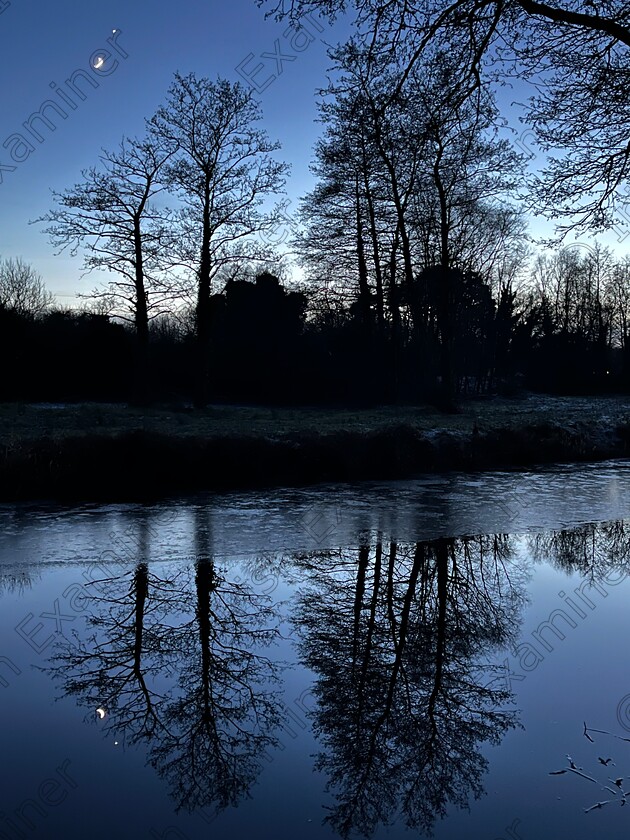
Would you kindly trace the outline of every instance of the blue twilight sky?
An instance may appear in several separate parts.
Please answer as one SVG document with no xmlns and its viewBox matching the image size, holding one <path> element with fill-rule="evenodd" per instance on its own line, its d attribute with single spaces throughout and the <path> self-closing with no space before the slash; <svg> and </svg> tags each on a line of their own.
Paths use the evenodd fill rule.
<svg viewBox="0 0 630 840">
<path fill-rule="evenodd" d="M 317 116 L 315 90 L 325 84 L 328 61 L 325 44 L 344 39 L 351 26 L 347 20 L 332 26 L 316 19 L 305 22 L 314 39 L 293 44 L 285 26 L 266 19 L 253 0 L 179 0 L 174 4 L 158 0 L 108 0 L 104 3 L 87 0 L 0 0 L 0 204 L 0 257 L 21 256 L 33 264 L 62 303 L 71 306 L 77 291 L 89 292 L 97 275 L 80 280 L 82 257 L 56 257 L 40 226 L 28 223 L 52 207 L 50 189 L 61 190 L 80 179 L 80 169 L 96 164 L 101 147 L 113 148 L 124 134 L 142 134 L 145 121 L 162 101 L 175 71 L 243 80 L 236 67 L 253 54 L 242 66 L 242 73 L 251 74 L 261 65 L 253 81 L 266 89 L 258 94 L 264 110 L 264 125 L 272 138 L 282 141 L 281 158 L 293 164 L 288 189 L 290 212 L 313 183 L 309 170 L 313 144 L 322 126 L 314 122 Z M 51 114 L 57 127 L 53 132 L 40 125 L 42 142 L 35 142 L 26 159 L 17 165 L 3 145 L 14 133 L 24 133 L 23 124 L 49 98 L 63 106 L 58 90 L 69 92 L 65 81 L 73 76 L 84 98 L 72 94 L 73 108 L 66 104 L 67 119 Z M 100 74 L 90 68 L 100 54 L 106 59 Z M 99 86 L 93 87 L 77 71 L 85 71 Z M 613 233 L 606 241 L 625 252 Z M 287 58 L 278 64 L 272 55 L 280 51 Z M 118 49 L 107 46 L 108 37 Z M 514 113 L 509 121 L 518 126 Z"/>
<path fill-rule="evenodd" d="M 288 191 L 292 201 L 289 212 L 313 182 L 308 170 L 313 142 L 318 131 L 315 89 L 324 84 L 329 63 L 323 38 L 332 43 L 345 37 L 344 24 L 308 23 L 315 38 L 292 44 L 284 26 L 266 19 L 253 0 L 177 0 L 176 4 L 152 0 L 108 0 L 104 4 L 82 0 L 10 0 L 0 0 L 0 167 L 16 166 L 15 171 L 0 170 L 0 257 L 22 256 L 39 270 L 51 290 L 65 303 L 71 303 L 76 290 L 90 291 L 94 278 L 81 279 L 81 258 L 56 257 L 40 226 L 28 223 L 52 207 L 50 189 L 63 189 L 80 179 L 80 169 L 96 164 L 101 147 L 115 147 L 123 134 L 142 134 L 145 121 L 162 102 L 175 70 L 244 81 L 235 68 L 252 53 L 254 57 L 244 64 L 241 72 L 251 75 L 262 64 L 253 81 L 260 87 L 271 81 L 259 95 L 264 110 L 264 125 L 271 137 L 283 143 L 279 156 L 293 165 Z M 66 119 L 47 111 L 58 127 L 52 132 L 40 124 L 42 140 L 22 163 L 16 164 L 2 145 L 14 132 L 26 133 L 21 124 L 49 98 L 64 106 L 51 82 L 68 94 L 65 82 L 77 70 L 87 70 L 99 85 L 95 89 L 82 77 L 74 77 L 85 98 L 70 96 L 77 108 L 65 107 Z M 114 28 L 120 30 L 113 41 L 128 57 L 112 51 L 99 79 L 89 68 L 92 56 L 107 48 Z M 274 52 L 295 58 L 280 61 L 281 75 Z"/>
</svg>

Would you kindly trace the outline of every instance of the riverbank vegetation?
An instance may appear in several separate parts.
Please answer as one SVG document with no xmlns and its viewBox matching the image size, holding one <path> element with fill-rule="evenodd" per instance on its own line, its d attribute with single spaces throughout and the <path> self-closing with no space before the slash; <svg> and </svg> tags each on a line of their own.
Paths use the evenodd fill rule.
<svg viewBox="0 0 630 840">
<path fill-rule="evenodd" d="M 53 194 L 53 207 L 37 221 L 59 253 L 83 254 L 85 270 L 107 277 L 80 311 L 58 308 L 36 271 L 21 258 L 0 260 L 0 402 L 6 402 L 4 474 L 17 485 L 35 463 L 35 487 L 70 487 L 88 469 L 111 477 L 137 455 L 137 489 L 163 481 L 146 478 L 161 463 L 165 486 L 188 487 L 394 475 L 425 469 L 467 468 L 624 454 L 627 424 L 623 395 L 630 394 L 630 259 L 591 240 L 568 241 L 574 236 L 620 229 L 629 200 L 621 188 L 629 173 L 625 87 L 630 33 L 626 13 L 612 2 L 601 15 L 582 2 L 569 11 L 539 3 L 462 3 L 354 3 L 359 16 L 349 41 L 330 48 L 330 82 L 319 98 L 322 129 L 313 149 L 313 184 L 292 216 L 284 199 L 289 168 L 279 157 L 280 144 L 261 127 L 262 104 L 244 83 L 176 73 L 161 106 L 147 119 L 143 137 L 124 136 L 118 148 L 103 153 L 75 184 Z M 523 418 L 518 407 L 501 422 L 469 400 L 483 397 L 497 418 L 503 411 L 496 399 L 529 395 L 617 395 L 620 401 L 591 402 L 582 420 L 574 400 L 566 416 Z M 546 167 L 528 167 L 526 148 L 506 119 L 501 88 L 514 83 L 531 87 L 521 113 L 537 149 L 550 154 Z M 299 29 L 299 14 L 315 11 L 330 17 L 348 8 L 346 2 L 271 1 L 269 11 Z M 552 235 L 535 243 L 527 229 L 533 215 L 551 222 Z M 27 407 L 38 402 L 66 404 L 63 410 Z M 110 403 L 153 408 L 152 412 L 109 407 Z M 623 406 L 612 420 L 603 406 Z M 544 86 L 538 85 L 542 55 L 545 59 Z M 103 407 L 67 407 L 88 401 Z"/>
<path fill-rule="evenodd" d="M 116 501 L 147 500 L 199 491 L 245 489 L 327 482 L 397 479 L 434 471 L 525 467 L 553 462 L 590 461 L 627 456 L 630 439 L 627 398 L 580 399 L 531 397 L 520 401 L 504 400 L 470 401 L 460 413 L 444 415 L 430 408 L 394 407 L 367 410 L 214 406 L 202 411 L 171 406 L 145 410 L 109 404 L 50 405 L 11 404 L 0 407 L 0 500 Z"/>
</svg>

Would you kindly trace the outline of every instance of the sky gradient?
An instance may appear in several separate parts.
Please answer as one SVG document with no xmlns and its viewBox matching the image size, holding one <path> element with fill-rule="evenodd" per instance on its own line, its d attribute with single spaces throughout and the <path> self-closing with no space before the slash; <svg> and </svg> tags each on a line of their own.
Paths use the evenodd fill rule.
<svg viewBox="0 0 630 840">
<path fill-rule="evenodd" d="M 332 26 L 318 19 L 305 22 L 312 37 L 297 41 L 286 26 L 266 19 L 253 0 L 230 0 L 230 4 L 206 0 L 180 0 L 175 4 L 152 0 L 111 0 L 102 4 L 71 0 L 43 4 L 40 0 L 0 0 L 0 106 L 0 257 L 21 257 L 33 264 L 62 304 L 73 305 L 77 291 L 89 292 L 98 278 L 96 274 L 81 280 L 82 257 L 56 256 L 40 225 L 28 224 L 53 206 L 50 189 L 62 190 L 79 180 L 81 169 L 97 164 L 101 147 L 113 149 L 124 135 L 143 134 L 144 122 L 161 103 L 176 71 L 214 78 L 218 75 L 252 84 L 264 110 L 264 125 L 271 138 L 282 142 L 280 157 L 293 165 L 287 189 L 291 211 L 314 182 L 309 172 L 313 144 L 322 127 L 317 122 L 315 89 L 325 85 L 327 67 L 326 44 L 343 40 L 351 28 L 347 19 Z M 46 112 L 56 126 L 51 130 L 37 120 L 32 124 L 41 138 L 35 141 L 23 125 L 50 98 L 65 110 L 66 118 L 51 109 Z M 19 148 L 25 159 L 17 164 L 9 155 L 17 142 L 16 133 L 30 139 L 32 146 Z M 630 249 L 630 236 L 621 243 L 614 233 L 602 240 L 623 252 Z M 104 60 L 100 72 L 92 68 L 100 55 Z M 534 222 L 532 232 L 539 233 L 544 229 Z M 504 93 L 504 106 L 509 107 L 509 92 Z M 525 151 L 528 145 L 526 132 L 521 145 Z M 509 121 L 518 126 L 514 113 Z"/>
<path fill-rule="evenodd" d="M 57 257 L 40 226 L 28 223 L 52 208 L 51 189 L 62 190 L 80 179 L 81 169 L 97 164 L 101 148 L 114 148 L 123 136 L 143 133 L 145 117 L 150 117 L 163 100 L 175 71 L 214 78 L 218 75 L 252 85 L 263 107 L 264 125 L 271 138 L 282 142 L 281 158 L 293 164 L 288 190 L 291 210 L 313 182 L 308 170 L 313 143 L 318 131 L 315 90 L 325 83 L 328 64 L 324 39 L 331 43 L 344 37 L 348 24 L 329 25 L 314 18 L 308 25 L 313 37 L 296 40 L 286 27 L 264 18 L 264 9 L 258 9 L 252 0 L 233 0 L 228 4 L 198 0 L 181 0 L 175 5 L 163 2 L 109 0 L 107 5 L 70 0 L 47 5 L 35 0 L 0 0 L 0 63 L 2 116 L 0 120 L 0 147 L 0 257 L 21 257 L 33 264 L 62 303 L 72 303 L 76 291 L 90 291 L 97 275 L 80 279 L 82 258 Z M 66 117 L 51 108 L 45 111 L 56 127 L 52 131 L 39 120 L 30 123 L 42 139 L 35 140 L 22 124 L 50 98 L 65 111 Z M 9 154 L 17 142 L 16 133 L 31 141 L 32 150 L 22 146 L 17 152 L 26 158 L 18 164 Z M 89 67 L 105 56 L 100 74 Z M 65 83 L 74 76 L 74 85 Z"/>
</svg>

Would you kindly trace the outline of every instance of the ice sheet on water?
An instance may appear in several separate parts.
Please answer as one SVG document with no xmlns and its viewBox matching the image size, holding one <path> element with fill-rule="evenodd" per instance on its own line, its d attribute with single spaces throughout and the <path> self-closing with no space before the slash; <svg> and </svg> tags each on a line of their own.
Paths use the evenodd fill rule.
<svg viewBox="0 0 630 840">
<path fill-rule="evenodd" d="M 132 555 L 144 532 L 152 531 L 148 549 L 150 560 L 170 560 L 195 555 L 199 534 L 203 534 L 205 548 L 217 556 L 320 549 L 356 545 L 358 536 L 380 533 L 385 540 L 411 541 L 476 533 L 511 533 L 559 528 L 580 523 L 630 517 L 630 464 L 624 460 L 605 463 L 549 467 L 534 471 L 493 472 L 478 474 L 453 473 L 420 477 L 414 480 L 322 485 L 303 489 L 285 488 L 255 492 L 206 495 L 152 506 L 134 505 L 86 506 L 72 509 L 28 505 L 0 507 L 0 564 L 16 566 L 66 562 L 93 562 L 107 552 Z"/>
</svg>

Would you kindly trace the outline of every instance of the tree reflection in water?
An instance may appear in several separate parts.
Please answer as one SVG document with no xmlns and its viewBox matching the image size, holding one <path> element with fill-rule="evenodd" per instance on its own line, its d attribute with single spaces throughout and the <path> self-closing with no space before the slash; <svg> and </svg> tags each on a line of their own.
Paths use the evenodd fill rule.
<svg viewBox="0 0 630 840">
<path fill-rule="evenodd" d="M 260 771 L 263 753 L 275 744 L 280 715 L 276 688 L 279 666 L 263 653 L 278 635 L 279 611 L 247 582 L 230 582 L 209 553 L 202 511 L 196 521 L 196 558 L 193 566 L 161 578 L 147 562 L 146 522 L 140 534 L 138 555 L 134 570 L 111 579 L 97 582 L 89 602 L 89 635 L 83 640 L 77 636 L 58 647 L 50 670 L 61 683 L 64 695 L 74 695 L 79 703 L 93 710 L 102 709 L 104 730 L 128 745 L 146 741 L 148 761 L 167 782 L 178 809 L 214 808 L 217 812 L 236 802 L 247 793 Z"/>
<path fill-rule="evenodd" d="M 489 764 L 480 752 L 483 742 L 498 743 L 507 730 L 517 725 L 517 713 L 504 707 L 513 700 L 499 666 L 492 664 L 493 656 L 514 641 L 523 602 L 523 574 L 512 561 L 513 548 L 507 535 L 438 540 L 407 545 L 362 545 L 356 554 L 345 552 L 304 555 L 299 563 L 311 573 L 294 614 L 304 663 L 316 673 L 314 727 L 324 747 L 317 760 L 317 767 L 327 774 L 335 802 L 326 820 L 343 838 L 355 831 L 367 836 L 401 815 L 409 828 L 430 831 L 436 819 L 445 815 L 450 803 L 466 808 L 471 797 L 483 794 L 482 775 Z"/>
<path fill-rule="evenodd" d="M 630 537 L 628 521 L 614 520 L 606 522 L 584 524 L 573 528 L 533 535 L 528 540 L 532 557 L 538 562 L 549 562 L 568 574 L 580 573 L 582 584 L 578 587 L 573 587 L 572 598 L 561 604 L 575 627 L 578 621 L 586 619 L 608 593 L 605 586 L 615 586 L 627 579 L 630 574 Z M 619 740 L 626 746 L 630 741 L 628 736 L 587 725 L 585 720 L 582 732 L 578 736 L 584 748 L 584 739 L 592 746 L 589 764 L 576 766 L 570 755 L 566 754 L 566 767 L 549 772 L 552 776 L 572 774 L 597 785 L 600 792 L 585 800 L 584 813 L 615 805 L 626 806 L 630 801 L 630 787 L 625 763 L 613 747 Z M 627 733 L 628 727 L 628 696 L 624 696 L 617 707 L 617 720 Z M 569 748 L 572 754 L 577 744 L 573 743 Z"/>
<path fill-rule="evenodd" d="M 503 663 L 518 639 L 530 561 L 516 552 L 516 539 L 502 534 L 402 544 L 364 544 L 355 549 L 251 560 L 240 568 L 247 580 L 232 579 L 214 560 L 204 511 L 197 509 L 194 565 L 160 574 L 161 565 L 149 562 L 149 532 L 141 521 L 136 562 L 126 573 L 94 584 L 88 612 L 89 634 L 59 647 L 52 667 L 64 690 L 91 710 L 104 709 L 103 728 L 128 743 L 145 743 L 148 761 L 166 781 L 178 808 L 226 808 L 248 794 L 261 769 L 262 756 L 275 746 L 284 710 L 278 695 L 280 666 L 270 658 L 269 649 L 287 616 L 268 598 L 281 578 L 296 590 L 291 612 L 301 664 L 315 674 L 312 726 L 322 745 L 316 766 L 327 775 L 332 804 L 325 821 L 344 838 L 355 832 L 368 836 L 400 817 L 410 829 L 426 832 L 453 806 L 465 807 L 483 793 L 484 745 L 497 743 L 519 722 Z M 564 570 L 597 577 L 626 565 L 630 549 L 624 523 L 604 523 L 524 539 L 532 559 L 549 558 Z"/>
<path fill-rule="evenodd" d="M 195 563 L 195 618 L 181 629 L 178 653 L 179 664 L 179 693 L 165 708 L 165 718 L 171 737 L 158 742 L 151 753 L 150 761 L 168 782 L 178 805 L 185 804 L 189 809 L 214 804 L 217 810 L 236 804 L 248 791 L 261 769 L 261 758 L 266 749 L 277 744 L 273 734 L 280 722 L 279 702 L 273 690 L 277 679 L 277 669 L 272 660 L 258 652 L 273 640 L 276 632 L 272 626 L 273 610 L 245 584 L 229 583 L 219 576 L 212 561 L 203 557 Z"/>
<path fill-rule="evenodd" d="M 621 519 L 598 523 L 588 523 L 571 528 L 531 535 L 528 540 L 530 551 L 534 560 L 538 562 L 551 562 L 560 569 L 570 574 L 577 572 L 584 578 L 595 581 L 610 575 L 611 572 L 619 572 L 623 576 L 627 575 L 630 558 L 629 522 Z"/>
</svg>

